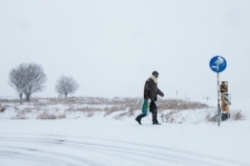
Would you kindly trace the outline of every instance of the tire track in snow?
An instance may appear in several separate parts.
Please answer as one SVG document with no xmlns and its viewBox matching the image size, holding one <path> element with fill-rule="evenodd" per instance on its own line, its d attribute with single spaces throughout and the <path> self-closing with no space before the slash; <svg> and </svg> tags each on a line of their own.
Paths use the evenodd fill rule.
<svg viewBox="0 0 250 166">
<path fill-rule="evenodd" d="M 24 148 L 12 147 L 8 146 L 4 146 L 2 147 L 6 149 L 4 150 L 0 150 L 0 156 L 3 155 L 11 158 L 14 157 L 20 160 L 21 161 L 29 161 L 32 165 L 36 165 L 57 166 L 67 165 L 68 166 L 80 166 L 84 165 L 99 166 L 104 166 L 104 164 L 102 164 L 83 158 L 85 157 L 81 157 L 73 156 L 68 154 L 66 155 L 62 153 L 57 153 L 46 151 L 34 149 Z M 31 154 L 30 151 L 34 151 Z"/>
<path fill-rule="evenodd" d="M 230 161 L 218 158 L 208 157 L 203 155 L 191 153 L 183 151 L 158 147 L 147 145 L 120 141 L 100 139 L 92 138 L 76 137 L 56 135 L 51 136 L 45 135 L 14 135 L 8 134 L 4 136 L 0 136 L 0 144 L 10 143 L 17 142 L 17 145 L 5 145 L 0 147 L 0 155 L 19 156 L 20 160 L 37 161 L 41 162 L 46 160 L 46 166 L 56 165 L 58 160 L 59 165 L 66 165 L 70 166 L 87 165 L 101 166 L 107 164 L 101 164 L 96 162 L 92 159 L 89 159 L 84 156 L 76 156 L 69 154 L 65 154 L 57 151 L 52 153 L 50 150 L 44 150 L 44 148 L 58 147 L 66 149 L 77 150 L 81 152 L 86 154 L 91 152 L 100 156 L 104 156 L 109 159 L 113 159 L 117 157 L 126 161 L 132 161 L 136 165 L 142 164 L 143 165 L 162 165 L 167 163 L 171 163 L 171 165 L 195 165 L 224 166 L 222 165 L 231 166 L 241 165 L 243 166 L 250 165 L 233 161 Z M 16 153 L 21 153 L 22 155 L 18 154 Z M 31 147 L 24 147 L 29 146 Z"/>
<path fill-rule="evenodd" d="M 0 136 L 0 162 L 2 157 L 6 159 L 7 158 L 10 160 L 16 160 L 19 164 L 23 166 L 23 164 L 30 166 L 36 165 L 51 166 L 87 166 L 105 166 L 105 164 L 102 164 L 93 160 L 90 160 L 82 156 L 71 155 L 71 154 L 53 150 L 52 152 L 50 148 L 54 146 L 52 145 L 59 146 L 61 145 L 55 140 L 51 143 L 44 141 L 44 138 L 38 139 L 33 139 L 33 140 L 28 137 L 6 137 Z"/>
</svg>

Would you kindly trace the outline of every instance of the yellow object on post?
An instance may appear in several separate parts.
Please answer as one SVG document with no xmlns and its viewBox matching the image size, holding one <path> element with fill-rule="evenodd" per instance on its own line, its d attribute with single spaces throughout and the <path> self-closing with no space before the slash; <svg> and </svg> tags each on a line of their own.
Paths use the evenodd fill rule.
<svg viewBox="0 0 250 166">
<path fill-rule="evenodd" d="M 226 81 L 222 81 L 221 85 L 220 86 L 220 92 L 223 93 L 227 93 L 228 91 L 228 82 Z"/>
<path fill-rule="evenodd" d="M 224 119 L 228 119 L 230 114 L 229 111 L 230 113 L 230 107 L 229 107 L 231 104 L 231 98 L 229 93 L 228 92 L 228 82 L 226 81 L 222 81 L 221 86 L 220 84 L 221 100 L 221 104 L 222 114 L 225 114 L 221 116 L 226 116 L 228 117 Z M 222 118 L 223 120 L 223 117 Z"/>
</svg>

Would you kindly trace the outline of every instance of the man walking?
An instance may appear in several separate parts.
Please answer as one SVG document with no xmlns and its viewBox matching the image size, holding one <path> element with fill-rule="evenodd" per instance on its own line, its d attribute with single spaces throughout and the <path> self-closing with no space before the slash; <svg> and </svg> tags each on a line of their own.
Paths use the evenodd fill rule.
<svg viewBox="0 0 250 166">
<path fill-rule="evenodd" d="M 147 116 L 148 112 L 148 108 L 152 114 L 152 118 L 153 122 L 154 125 L 158 125 L 160 124 L 157 119 L 157 107 L 155 103 L 156 100 L 157 102 L 157 95 L 159 95 L 162 97 L 164 96 L 163 92 L 159 89 L 158 90 L 157 83 L 158 83 L 157 81 L 159 74 L 157 71 L 153 71 L 152 76 L 146 80 L 146 82 L 144 88 L 144 100 L 142 108 L 142 114 L 138 115 L 135 120 L 141 125 L 141 119 L 146 116 Z"/>
</svg>

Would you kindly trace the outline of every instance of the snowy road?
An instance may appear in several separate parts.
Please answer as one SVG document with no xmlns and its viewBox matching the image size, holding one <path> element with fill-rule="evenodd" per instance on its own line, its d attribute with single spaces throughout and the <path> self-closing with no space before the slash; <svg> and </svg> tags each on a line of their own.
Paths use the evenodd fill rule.
<svg viewBox="0 0 250 166">
<path fill-rule="evenodd" d="M 203 166 L 236 166 L 240 165 L 245 166 L 250 165 L 250 162 L 242 161 L 236 157 L 234 159 L 224 156 L 215 157 L 215 155 L 209 155 L 208 149 L 204 146 L 204 153 L 198 153 L 193 141 L 197 141 L 197 146 L 199 146 L 198 138 L 191 140 L 187 140 L 188 145 L 181 149 L 177 146 L 159 146 L 163 143 L 158 142 L 164 140 L 164 136 L 160 138 L 152 136 L 150 140 L 144 138 L 142 134 L 135 135 L 138 131 L 147 134 L 153 133 L 158 134 L 159 131 L 163 132 L 167 128 L 172 131 L 172 138 L 176 129 L 182 125 L 169 127 L 168 125 L 157 126 L 147 125 L 141 126 L 133 124 L 129 122 L 104 122 L 98 123 L 101 127 L 91 121 L 82 123 L 83 122 L 63 121 L 56 122 L 36 121 L 6 121 L 1 123 L 1 125 L 6 124 L 10 125 L 10 130 L 6 131 L 1 126 L 0 135 L 0 165 L 3 166 L 83 166 L 113 166 L 117 165 L 122 166 L 146 166 L 144 165 L 163 166 L 167 165 L 176 166 L 192 166 L 196 165 Z M 179 138 L 177 137 L 172 140 L 172 144 L 178 144 Z M 182 136 L 188 139 L 189 135 L 182 132 Z M 80 122 L 83 127 L 76 128 Z M 126 130 L 132 126 L 132 131 Z M 64 126 L 68 126 L 67 130 Z M 187 126 L 182 126 L 187 129 Z M 24 134 L 26 133 L 33 133 L 31 134 Z M 127 133 L 127 137 L 124 137 Z M 214 146 L 212 143 L 210 146 Z"/>
<path fill-rule="evenodd" d="M 162 165 L 166 164 L 177 165 L 211 165 L 215 166 L 224 165 L 237 165 L 240 163 L 232 163 L 232 161 L 224 161 L 221 159 L 212 158 L 192 153 L 188 153 L 171 149 L 151 146 L 143 144 L 138 144 L 126 142 L 89 138 L 73 138 L 68 136 L 24 135 L 5 135 L 0 137 L 1 146 L 0 153 L 0 160 L 5 162 L 5 166 L 7 162 L 26 165 L 33 165 L 60 166 L 64 165 L 73 166 L 87 165 L 96 166 L 113 165 L 125 163 L 129 165 Z"/>
</svg>

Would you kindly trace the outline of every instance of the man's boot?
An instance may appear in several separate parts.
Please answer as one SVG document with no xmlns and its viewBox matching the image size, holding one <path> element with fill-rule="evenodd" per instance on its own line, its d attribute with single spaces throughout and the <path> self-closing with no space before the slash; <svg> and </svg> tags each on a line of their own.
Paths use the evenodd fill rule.
<svg viewBox="0 0 250 166">
<path fill-rule="evenodd" d="M 159 123 L 157 119 L 153 121 L 153 125 L 161 125 L 161 123 Z"/>
<path fill-rule="evenodd" d="M 147 115 L 142 114 L 138 116 L 137 116 L 135 120 L 141 125 L 141 119 Z"/>
</svg>

